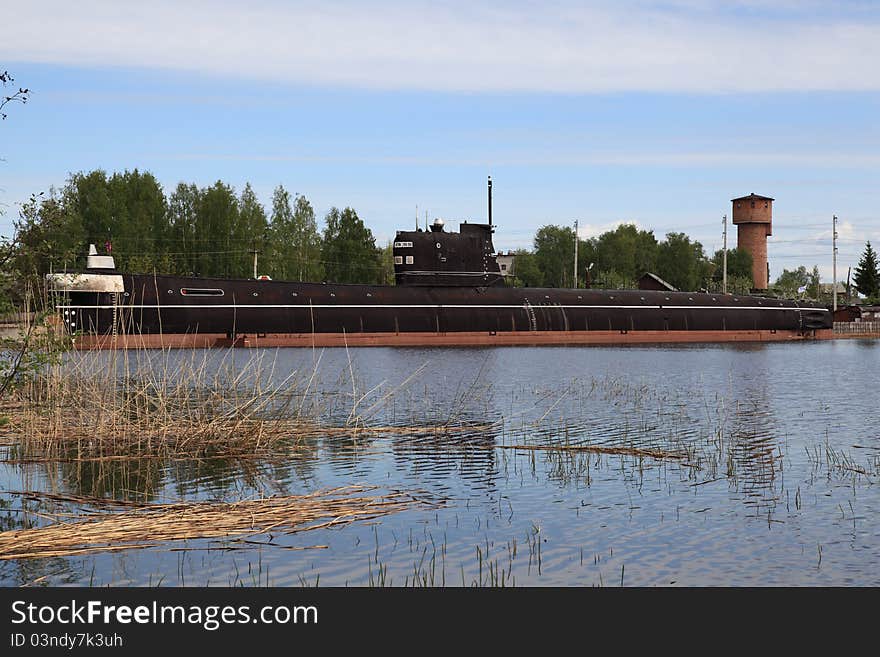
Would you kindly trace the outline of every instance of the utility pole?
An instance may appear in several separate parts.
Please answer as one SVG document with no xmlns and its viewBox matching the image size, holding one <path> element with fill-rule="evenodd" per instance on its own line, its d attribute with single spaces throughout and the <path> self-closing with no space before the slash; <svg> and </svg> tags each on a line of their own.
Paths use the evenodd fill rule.
<svg viewBox="0 0 880 657">
<path fill-rule="evenodd" d="M 727 217 L 726 213 L 723 217 L 723 272 L 722 293 L 727 294 Z"/>
<path fill-rule="evenodd" d="M 837 216 L 833 214 L 833 285 L 832 289 L 833 293 L 833 311 L 837 310 L 836 268 L 837 264 L 837 255 L 838 251 L 837 242 L 838 235 L 837 228 Z"/>
<path fill-rule="evenodd" d="M 574 241 L 575 239 L 574 248 L 574 287 L 577 288 L 578 286 L 578 220 L 575 220 L 574 225 Z"/>
<path fill-rule="evenodd" d="M 851 277 L 851 265 L 848 269 L 846 288 L 846 301 L 847 305 L 851 304 L 851 285 L 850 281 Z"/>
<path fill-rule="evenodd" d="M 256 281 L 257 277 L 257 269 L 258 255 L 260 252 L 256 247 L 256 243 L 254 240 L 253 247 L 249 252 L 249 253 L 253 254 L 253 277 Z"/>
</svg>

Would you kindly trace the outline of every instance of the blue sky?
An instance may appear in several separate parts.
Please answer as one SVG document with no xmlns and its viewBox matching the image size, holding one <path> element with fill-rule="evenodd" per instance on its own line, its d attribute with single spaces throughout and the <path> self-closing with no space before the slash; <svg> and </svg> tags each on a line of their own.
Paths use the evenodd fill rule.
<svg viewBox="0 0 880 657">
<path fill-rule="evenodd" d="M 19 204 L 32 193 L 63 185 L 70 172 L 102 168 L 109 172 L 135 168 L 151 170 L 169 191 L 180 181 L 208 185 L 220 178 L 240 189 L 249 181 L 265 204 L 278 183 L 309 198 L 321 216 L 333 205 L 354 207 L 381 242 L 414 223 L 416 207 L 451 222 L 486 218 L 486 175 L 493 176 L 497 249 L 527 247 L 540 225 L 580 223 L 583 238 L 628 220 L 662 235 L 684 230 L 711 251 L 721 247 L 721 221 L 733 197 L 755 192 L 776 198 L 769 255 L 773 279 L 786 267 L 819 265 L 825 281 L 831 278 L 831 216 L 840 217 L 840 278 L 857 260 L 866 239 L 880 241 L 880 4 L 869 2 L 714 2 L 699 0 L 588 2 L 429 3 L 150 2 L 36 0 L 9 6 L 0 34 L 0 66 L 33 92 L 26 106 L 7 106 L 8 119 L 0 124 L 0 233 L 8 234 Z"/>
</svg>

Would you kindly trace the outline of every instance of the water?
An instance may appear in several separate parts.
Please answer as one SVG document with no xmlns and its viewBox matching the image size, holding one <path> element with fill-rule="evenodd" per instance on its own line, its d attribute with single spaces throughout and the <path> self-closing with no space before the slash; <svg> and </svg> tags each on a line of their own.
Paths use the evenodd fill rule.
<svg viewBox="0 0 880 657">
<path fill-rule="evenodd" d="M 765 585 L 874 586 L 880 584 L 880 435 L 875 384 L 880 342 L 839 340 L 791 344 L 445 349 L 278 350 L 259 354 L 241 349 L 231 356 L 241 368 L 256 356 L 275 367 L 264 375 L 278 382 L 290 375 L 325 425 L 340 425 L 358 415 L 367 426 L 421 426 L 447 424 L 457 429 L 445 435 L 392 431 L 360 437 L 325 435 L 262 459 L 110 463 L 0 464 L 4 527 L 20 527 L 24 502 L 10 491 L 32 489 L 166 501 L 206 499 L 234 501 L 262 495 L 299 494 L 355 483 L 407 491 L 433 503 L 367 522 L 272 537 L 277 545 L 222 552 L 223 541 L 202 539 L 110 554 L 0 562 L 0 580 L 5 586 L 35 583 L 59 585 L 363 585 L 761 586 Z M 169 358 L 192 358 L 190 352 L 176 352 Z M 107 353 L 81 356 L 108 360 Z"/>
</svg>

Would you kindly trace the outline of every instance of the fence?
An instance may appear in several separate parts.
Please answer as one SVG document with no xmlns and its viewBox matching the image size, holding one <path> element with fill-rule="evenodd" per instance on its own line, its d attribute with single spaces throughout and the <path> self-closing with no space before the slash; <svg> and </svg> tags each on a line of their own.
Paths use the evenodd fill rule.
<svg viewBox="0 0 880 657">
<path fill-rule="evenodd" d="M 880 321 L 874 321 L 864 322 L 833 322 L 833 333 L 843 335 L 867 335 L 880 337 Z"/>
</svg>

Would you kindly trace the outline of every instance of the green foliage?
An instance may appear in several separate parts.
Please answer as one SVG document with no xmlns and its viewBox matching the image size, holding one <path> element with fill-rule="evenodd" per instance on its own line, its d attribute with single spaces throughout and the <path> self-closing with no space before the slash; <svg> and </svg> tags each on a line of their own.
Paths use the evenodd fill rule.
<svg viewBox="0 0 880 657">
<path fill-rule="evenodd" d="M 728 282 L 732 279 L 748 279 L 748 289 L 753 288 L 752 275 L 753 260 L 750 253 L 743 249 L 734 248 L 727 251 L 727 268 Z M 719 250 L 715 252 L 711 262 L 714 268 L 712 276 L 712 281 L 722 281 L 723 277 L 723 250 Z"/>
<path fill-rule="evenodd" d="M 376 247 L 375 240 L 370 229 L 366 227 L 353 209 L 348 207 L 341 211 L 334 206 L 325 217 L 326 224 L 322 249 L 322 253 L 327 281 L 339 283 L 375 283 L 381 280 L 382 265 L 380 259 L 380 250 Z"/>
<path fill-rule="evenodd" d="M 167 208 L 167 219 L 170 251 L 172 264 L 167 273 L 185 275 L 193 275 L 196 270 L 197 265 L 196 261 L 201 241 L 196 231 L 196 218 L 199 212 L 201 199 L 201 193 L 196 185 L 179 183 L 174 191 L 168 199 Z"/>
<path fill-rule="evenodd" d="M 631 289 L 637 287 L 637 281 L 629 276 L 614 269 L 598 271 L 592 278 L 592 287 L 604 289 Z"/>
<path fill-rule="evenodd" d="M 803 265 L 794 270 L 784 269 L 782 273 L 773 284 L 771 288 L 773 293 L 781 297 L 792 298 L 799 296 L 798 289 L 804 287 L 809 288 L 812 282 L 811 277 L 811 273 L 807 271 L 806 267 Z M 815 273 L 818 277 L 818 271 L 816 267 Z"/>
<path fill-rule="evenodd" d="M 753 289 L 752 266 L 752 257 L 747 251 L 735 248 L 727 251 L 727 292 L 734 294 L 747 294 Z M 723 287 L 723 250 L 717 250 L 706 268 L 711 272 L 711 277 L 708 283 L 709 289 L 714 292 L 721 292 Z"/>
<path fill-rule="evenodd" d="M 666 240 L 658 245 L 657 256 L 657 274 L 662 278 L 679 289 L 685 291 L 694 291 L 706 287 L 712 273 L 712 265 L 705 257 L 702 245 L 696 241 L 692 241 L 685 233 L 667 233 Z"/>
<path fill-rule="evenodd" d="M 814 266 L 809 272 L 805 266 L 800 266 L 794 270 L 785 269 L 771 286 L 771 291 L 780 297 L 795 298 L 808 297 L 814 299 L 820 299 L 820 276 L 818 266 Z"/>
<path fill-rule="evenodd" d="M 99 244 L 106 240 L 111 242 L 113 252 L 119 254 L 118 266 L 128 271 L 136 268 L 129 258 L 140 257 L 142 264 L 137 269 L 144 271 L 165 271 L 168 236 L 166 200 L 162 187 L 150 172 L 141 173 L 136 169 L 122 173 L 114 173 L 107 181 L 111 212 L 111 231 L 105 236 L 95 235 L 93 241 Z"/>
<path fill-rule="evenodd" d="M 820 275 L 818 265 L 814 265 L 809 277 L 808 287 L 806 292 L 807 296 L 813 299 L 818 299 L 820 295 Z"/>
<path fill-rule="evenodd" d="M 869 241 L 866 244 L 865 249 L 853 274 L 853 279 L 856 289 L 864 296 L 871 300 L 876 300 L 880 295 L 880 270 L 878 270 L 878 264 L 877 255 Z"/>
<path fill-rule="evenodd" d="M 239 209 L 238 220 L 233 226 L 233 246 L 250 244 L 248 252 L 237 249 L 235 253 L 231 254 L 232 269 L 238 277 L 254 277 L 253 266 L 253 251 L 264 252 L 268 234 L 268 224 L 264 208 L 259 202 L 250 184 L 247 183 L 239 198 Z M 260 276 L 259 262 L 256 276 Z"/>
<path fill-rule="evenodd" d="M 5 277 L 0 297 L 3 306 L 8 310 L 21 307 L 30 291 L 42 289 L 45 274 L 66 266 L 73 266 L 82 256 L 83 230 L 78 218 L 65 212 L 61 201 L 51 189 L 48 199 L 34 196 L 21 208 L 19 220 L 15 222 L 15 241 L 6 245 L 6 259 L 3 263 L 5 272 L 10 275 Z"/>
<path fill-rule="evenodd" d="M 19 220 L 14 223 L 15 235 L 10 239 L 0 238 L 0 312 L 18 322 L 20 327 L 17 334 L 4 334 L 0 339 L 0 398 L 40 373 L 47 365 L 59 362 L 61 353 L 69 348 L 69 339 L 62 333 L 56 333 L 55 313 L 49 308 L 44 293 L 44 275 L 53 268 L 53 262 L 72 260 L 82 238 L 82 226 L 64 212 L 62 203 L 52 189 L 47 199 L 43 194 L 33 195 L 20 211 Z M 17 92 L 0 97 L 0 110 L 12 102 L 26 103 L 29 89 L 19 88 Z M 5 71 L 0 74 L 0 84 L 4 87 L 14 79 Z M 3 120 L 7 114 L 0 112 Z M 0 424 L 7 423 L 6 417 Z"/>
<path fill-rule="evenodd" d="M 381 266 L 381 277 L 379 282 L 383 284 L 387 284 L 391 285 L 395 284 L 395 279 L 393 255 L 393 242 L 389 240 L 381 250 L 380 256 Z"/>
<path fill-rule="evenodd" d="M 238 200 L 232 187 L 218 180 L 210 187 L 201 191 L 199 209 L 196 215 L 196 233 L 200 239 L 200 245 L 196 257 L 196 274 L 205 276 L 248 278 L 248 272 L 235 268 L 239 264 L 234 256 L 246 250 L 248 245 L 233 241 L 235 230 L 239 217 Z"/>
<path fill-rule="evenodd" d="M 109 186 L 106 174 L 103 170 L 96 170 L 86 174 L 81 172 L 71 175 L 62 192 L 65 212 L 70 215 L 83 227 L 84 237 L 87 242 L 102 245 L 112 237 L 115 221 L 111 204 Z"/>
<path fill-rule="evenodd" d="M 538 269 L 542 274 L 541 284 L 546 287 L 573 287 L 574 247 L 574 232 L 572 228 L 552 225 L 547 225 L 539 229 L 534 239 L 534 258 Z"/>
<path fill-rule="evenodd" d="M 598 278 L 624 283 L 628 287 L 633 285 L 643 275 L 648 272 L 657 273 L 658 243 L 652 231 L 639 230 L 634 224 L 621 224 L 615 230 L 606 232 L 591 241 L 595 251 L 595 269 L 598 273 Z"/>
<path fill-rule="evenodd" d="M 284 280 L 311 281 L 321 281 L 324 275 L 323 265 L 321 261 L 321 237 L 318 231 L 313 208 L 305 196 L 297 195 L 292 206 L 289 192 L 280 185 L 273 192 L 271 221 L 269 228 L 270 247 L 268 251 L 270 259 L 269 266 L 273 278 Z"/>
<path fill-rule="evenodd" d="M 711 262 L 706 260 L 702 245 L 682 233 L 669 233 L 664 242 L 658 243 L 652 231 L 639 230 L 634 224 L 622 224 L 614 230 L 588 240 L 578 240 L 578 285 L 583 286 L 588 279 L 591 286 L 614 289 L 635 287 L 639 278 L 650 271 L 683 290 L 696 290 L 708 286 L 714 268 Z M 573 286 L 574 231 L 568 227 L 548 225 L 541 228 L 536 234 L 533 252 L 517 251 L 515 262 L 516 283 L 525 286 L 568 287 Z M 750 258 L 745 254 L 734 257 L 737 268 L 744 262 L 750 269 Z M 743 288 L 751 284 L 740 281 Z"/>
<path fill-rule="evenodd" d="M 220 180 L 205 189 L 181 182 L 167 198 L 153 174 L 136 170 L 109 175 L 101 170 L 71 174 L 62 191 L 45 199 L 35 199 L 23 208 L 15 240 L 0 243 L 0 262 L 15 274 L 3 276 L 7 289 L 0 296 L 0 306 L 11 307 L 15 300 L 9 290 L 35 284 L 50 270 L 81 267 L 89 244 L 95 244 L 101 253 L 109 248 L 119 270 L 205 276 L 244 278 L 253 277 L 253 251 L 263 254 L 257 268 L 277 279 L 319 281 L 325 278 L 324 260 L 330 262 L 326 275 L 341 281 L 394 281 L 370 231 L 351 208 L 330 210 L 326 234 L 332 243 L 324 245 L 311 203 L 303 195 L 292 196 L 280 185 L 273 195 L 271 221 L 248 183 L 238 197 L 234 189 Z"/>
<path fill-rule="evenodd" d="M 598 253 L 596 240 L 582 240 L 578 239 L 578 276 L 577 287 L 586 287 L 590 285 L 597 271 L 596 264 L 598 257 Z"/>
<path fill-rule="evenodd" d="M 161 271 L 170 261 L 167 255 L 169 236 L 166 200 L 161 186 L 152 174 L 135 170 L 108 176 L 100 169 L 87 173 L 76 173 L 70 177 L 62 193 L 62 209 L 72 223 L 82 227 L 82 249 L 79 255 L 85 252 L 85 244 L 94 243 L 100 249 L 111 248 L 118 268 L 131 271 Z"/>
<path fill-rule="evenodd" d="M 728 275 L 727 292 L 731 294 L 740 294 L 747 295 L 752 291 L 754 283 L 751 275 L 747 277 L 739 276 L 732 276 Z M 720 292 L 722 288 L 721 282 L 713 280 L 713 284 L 711 290 L 716 292 Z"/>
<path fill-rule="evenodd" d="M 54 312 L 44 311 L 38 312 L 27 312 L 28 321 L 16 334 L 0 338 L 0 397 L 19 388 L 39 375 L 48 366 L 60 363 L 62 353 L 70 348 L 70 338 L 55 329 Z"/>
<path fill-rule="evenodd" d="M 514 285 L 518 287 L 539 287 L 543 285 L 543 274 L 538 267 L 535 255 L 524 249 L 516 250 L 513 267 L 514 275 Z"/>
</svg>

